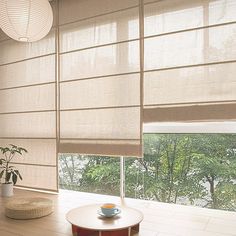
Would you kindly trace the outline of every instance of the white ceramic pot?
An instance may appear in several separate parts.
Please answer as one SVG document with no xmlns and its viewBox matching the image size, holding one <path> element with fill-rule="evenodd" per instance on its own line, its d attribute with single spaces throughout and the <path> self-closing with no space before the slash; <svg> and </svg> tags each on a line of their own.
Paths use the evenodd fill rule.
<svg viewBox="0 0 236 236">
<path fill-rule="evenodd" d="M 11 183 L 7 184 L 3 183 L 1 185 L 1 195 L 4 197 L 9 197 L 13 196 L 13 184 Z"/>
</svg>

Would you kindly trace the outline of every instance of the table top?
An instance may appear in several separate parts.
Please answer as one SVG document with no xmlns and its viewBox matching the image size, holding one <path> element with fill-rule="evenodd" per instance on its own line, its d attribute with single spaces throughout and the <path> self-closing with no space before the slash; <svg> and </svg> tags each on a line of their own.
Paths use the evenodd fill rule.
<svg viewBox="0 0 236 236">
<path fill-rule="evenodd" d="M 143 214 L 138 210 L 124 206 L 118 206 L 118 207 L 121 211 L 121 213 L 113 217 L 107 218 L 108 217 L 103 217 L 98 214 L 98 210 L 100 209 L 101 204 L 95 204 L 93 205 L 88 205 L 76 208 L 71 210 L 67 213 L 66 218 L 70 223 L 76 226 L 87 229 L 96 230 L 101 230 L 106 231 L 119 229 L 123 229 L 139 224 L 143 219 Z"/>
</svg>

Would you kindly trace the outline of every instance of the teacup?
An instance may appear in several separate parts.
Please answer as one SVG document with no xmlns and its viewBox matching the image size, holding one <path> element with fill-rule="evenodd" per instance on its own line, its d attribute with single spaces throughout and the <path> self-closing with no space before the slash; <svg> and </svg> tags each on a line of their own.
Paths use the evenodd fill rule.
<svg viewBox="0 0 236 236">
<path fill-rule="evenodd" d="M 118 209 L 115 204 L 111 203 L 106 203 L 101 206 L 101 211 L 104 215 L 108 216 L 112 216 L 113 215 L 117 212 L 118 212 Z"/>
</svg>

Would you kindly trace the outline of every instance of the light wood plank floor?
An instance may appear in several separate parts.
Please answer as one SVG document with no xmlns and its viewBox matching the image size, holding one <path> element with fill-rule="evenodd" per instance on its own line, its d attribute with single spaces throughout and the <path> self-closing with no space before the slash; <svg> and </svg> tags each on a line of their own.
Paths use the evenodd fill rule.
<svg viewBox="0 0 236 236">
<path fill-rule="evenodd" d="M 147 201 L 131 199 L 126 199 L 124 204 L 141 210 L 144 214 L 144 220 L 141 224 L 141 228 L 139 236 L 236 236 L 236 213 L 223 211 L 204 209 L 195 207 L 191 207 L 176 205 Z M 4 203 L 8 200 L 5 198 L 0 198 L 0 236 L 11 236 L 15 235 L 22 236 L 72 236 L 70 225 L 65 219 L 65 214 L 71 209 L 85 204 L 111 202 L 111 201 L 119 205 L 121 200 L 117 197 L 115 197 L 61 190 L 59 195 L 55 195 L 17 189 L 15 189 L 15 197 L 30 196 L 36 196 L 47 197 L 54 200 L 54 212 L 50 215 L 43 218 L 32 220 L 14 220 L 4 217 Z"/>
</svg>

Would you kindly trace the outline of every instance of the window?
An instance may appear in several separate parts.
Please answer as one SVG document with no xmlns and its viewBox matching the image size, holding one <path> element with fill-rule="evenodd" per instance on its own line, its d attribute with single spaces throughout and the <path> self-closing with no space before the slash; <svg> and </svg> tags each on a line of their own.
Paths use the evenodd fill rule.
<svg viewBox="0 0 236 236">
<path fill-rule="evenodd" d="M 236 147 L 235 142 L 236 138 L 236 134 L 144 134 L 144 159 L 130 159 L 126 161 L 125 169 L 126 185 L 126 196 L 134 198 L 153 200 L 170 203 L 174 203 L 186 205 L 193 205 L 210 208 L 229 210 L 236 210 L 236 177 L 235 173 L 236 161 Z"/>
<path fill-rule="evenodd" d="M 84 192 L 96 193 L 103 194 L 119 196 L 120 187 L 120 162 L 119 158 L 115 157 L 92 156 L 75 154 L 60 154 L 59 159 L 59 174 L 60 188 Z"/>
<path fill-rule="evenodd" d="M 158 125 L 154 124 L 146 125 L 144 129 L 144 158 L 124 158 L 124 163 L 125 195 L 126 197 L 187 205 L 193 205 L 201 207 L 235 211 L 236 205 L 236 134 L 234 134 L 236 126 L 234 122 L 223 123 L 167 124 Z M 60 184 L 61 188 L 70 189 L 80 191 L 114 195 L 118 196 L 120 192 L 120 158 L 73 155 L 64 154 L 60 156 Z"/>
</svg>

